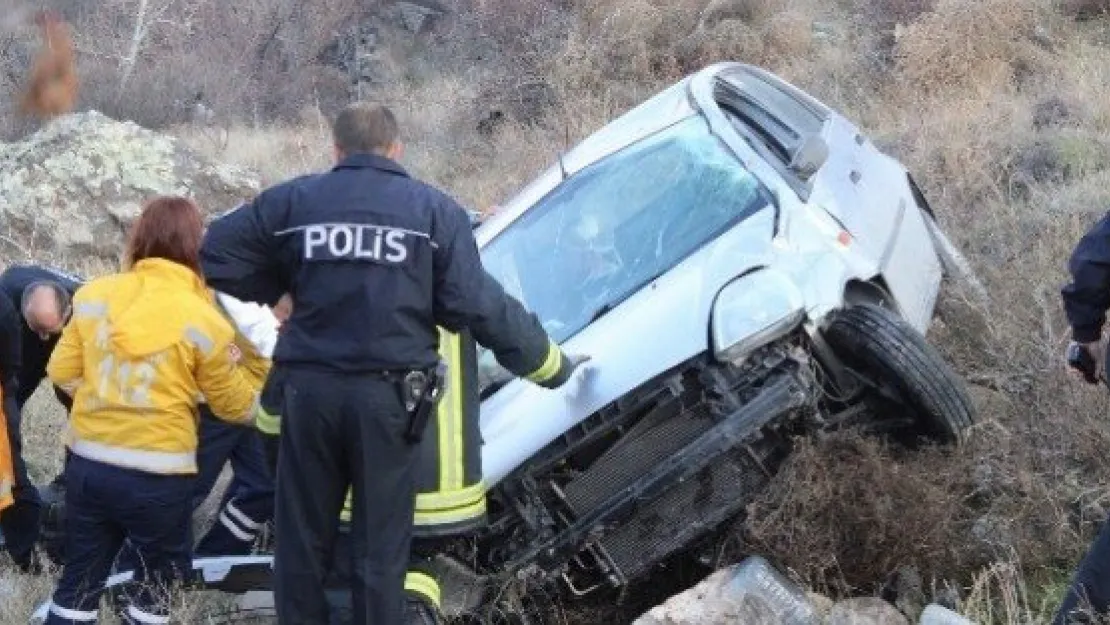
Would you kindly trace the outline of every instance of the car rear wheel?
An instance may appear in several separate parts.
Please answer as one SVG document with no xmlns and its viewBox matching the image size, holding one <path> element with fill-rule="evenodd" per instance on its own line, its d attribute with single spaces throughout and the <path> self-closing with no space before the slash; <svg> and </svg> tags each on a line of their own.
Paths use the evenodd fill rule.
<svg viewBox="0 0 1110 625">
<path fill-rule="evenodd" d="M 857 374 L 879 394 L 894 400 L 911 413 L 911 427 L 915 432 L 944 443 L 961 443 L 975 418 L 973 404 L 962 380 L 934 347 L 927 342 L 924 336 L 890 310 L 874 304 L 858 304 L 835 312 L 823 332 L 824 338 L 843 364 Z M 888 415 L 879 414 L 880 420 Z"/>
</svg>

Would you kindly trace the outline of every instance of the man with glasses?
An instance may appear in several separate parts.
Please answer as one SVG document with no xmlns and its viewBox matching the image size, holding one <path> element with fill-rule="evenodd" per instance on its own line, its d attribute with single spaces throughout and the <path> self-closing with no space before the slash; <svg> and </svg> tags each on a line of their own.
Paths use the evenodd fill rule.
<svg viewBox="0 0 1110 625">
<path fill-rule="evenodd" d="M 37 488 L 31 483 L 22 453 L 21 418 L 23 407 L 46 376 L 46 366 L 64 328 L 72 313 L 72 296 L 83 283 L 80 278 L 54 269 L 31 265 L 9 266 L 0 276 L 0 294 L 17 314 L 6 317 L 0 333 L 0 373 L 3 377 L 5 398 L 11 398 L 4 407 L 15 475 L 13 494 L 16 503 L 0 517 L 0 525 L 9 554 L 21 571 L 38 573 L 42 564 L 34 556 L 34 548 L 40 533 L 40 522 L 43 503 Z M 55 387 L 55 395 L 68 411 L 72 404 L 71 397 Z"/>
</svg>

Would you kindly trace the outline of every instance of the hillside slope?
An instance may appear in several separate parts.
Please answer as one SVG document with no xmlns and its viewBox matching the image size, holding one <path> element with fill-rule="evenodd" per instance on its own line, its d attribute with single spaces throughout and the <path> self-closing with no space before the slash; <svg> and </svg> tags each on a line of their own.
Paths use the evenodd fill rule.
<svg viewBox="0 0 1110 625">
<path fill-rule="evenodd" d="M 1104 0 L 475 0 L 418 34 L 401 27 L 377 31 L 375 78 L 363 95 L 385 100 L 399 112 L 409 148 L 406 165 L 478 209 L 494 205 L 524 184 L 561 150 L 677 77 L 716 59 L 742 60 L 766 66 L 840 110 L 912 169 L 946 228 L 985 280 L 995 305 L 983 311 L 949 292 L 932 335 L 974 387 L 983 417 L 968 446 L 956 453 L 900 451 L 848 436 L 806 445 L 720 552 L 721 563 L 755 551 L 795 573 L 808 585 L 831 594 L 869 593 L 909 571 L 921 577 L 927 596 L 953 587 L 969 615 L 986 623 L 1043 623 L 1056 604 L 1064 581 L 1109 509 L 1104 496 L 1110 486 L 1110 433 L 1106 388 L 1077 386 L 1062 373 L 1062 354 L 1068 338 L 1059 300 L 1067 256 L 1078 237 L 1107 209 L 1110 192 L 1110 26 Z M 208 155 L 260 171 L 267 181 L 328 165 L 326 121 L 309 97 L 302 115 L 257 124 L 254 112 L 229 102 L 215 122 L 165 126 Z M 25 420 L 35 477 L 47 479 L 58 466 L 56 429 L 61 417 L 44 391 Z M 656 585 L 661 592 L 691 584 L 705 568 L 667 571 Z M 607 616 L 624 623 L 662 592 Z M 0 607 L 0 622 L 21 622 L 23 604 Z"/>
</svg>

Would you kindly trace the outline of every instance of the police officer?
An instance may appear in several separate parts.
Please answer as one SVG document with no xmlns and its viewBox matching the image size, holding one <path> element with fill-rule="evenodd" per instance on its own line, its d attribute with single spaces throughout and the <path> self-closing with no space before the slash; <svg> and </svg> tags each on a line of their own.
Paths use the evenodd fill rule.
<svg viewBox="0 0 1110 625">
<path fill-rule="evenodd" d="M 1070 374 L 1094 385 L 1105 380 L 1105 360 L 1107 355 L 1102 336 L 1107 311 L 1110 307 L 1110 212 L 1086 232 L 1074 249 L 1067 265 L 1072 279 L 1062 290 L 1063 307 L 1071 329 L 1071 339 L 1066 356 Z M 1084 612 L 1105 616 L 1110 610 L 1110 522 L 1106 522 L 1078 568 L 1053 621 L 1053 625 L 1087 622 Z"/>
<path fill-rule="evenodd" d="M 478 342 L 490 348 L 504 368 L 551 389 L 566 383 L 579 360 L 568 358 L 546 334 L 538 320 L 483 270 L 466 211 L 447 195 L 414 179 L 397 163 L 402 151 L 394 115 L 383 106 L 356 102 L 339 113 L 332 128 L 337 165 L 322 174 L 302 176 L 263 191 L 248 204 L 210 223 L 204 245 L 206 277 L 212 287 L 244 300 L 273 305 L 285 291 L 292 295 L 292 312 L 279 337 L 270 378 L 281 392 L 281 432 L 276 502 L 275 596 L 280 623 L 325 623 L 328 613 L 323 581 L 347 488 L 352 488 L 353 612 L 357 624 L 394 625 L 403 622 L 404 588 L 415 506 L 417 449 L 405 435 L 426 412 L 438 361 L 438 325 L 454 332 L 469 330 Z"/>
<path fill-rule="evenodd" d="M 7 268 L 0 276 L 0 296 L 6 298 L 17 312 L 18 334 L 16 339 L 0 339 L 6 357 L 0 368 L 5 378 L 5 395 L 11 398 L 5 413 L 15 475 L 14 497 L 15 503 L 0 519 L 0 525 L 9 554 L 23 572 L 40 572 L 41 564 L 35 556 L 34 548 L 40 534 L 43 502 L 38 490 L 31 482 L 22 452 L 21 420 L 24 406 L 46 376 L 46 365 L 71 314 L 73 295 L 83 283 L 82 279 L 56 269 L 32 265 L 15 265 Z M 72 405 L 72 399 L 55 386 L 55 395 L 68 412 Z"/>
<path fill-rule="evenodd" d="M 482 479 L 477 346 L 469 331 L 452 333 L 440 328 L 440 358 L 447 363 L 449 380 L 421 439 L 419 455 L 413 543 L 405 585 L 407 601 L 407 624 L 416 625 L 440 622 L 440 586 L 431 562 L 443 540 L 474 531 L 486 522 L 486 491 Z M 334 560 L 327 579 L 328 598 L 332 613 L 332 625 L 345 625 L 350 619 L 350 548 L 351 498 L 349 490 L 341 515 Z M 265 394 L 262 407 L 272 409 L 276 414 L 264 416 L 258 427 L 266 434 L 277 437 L 280 433 L 280 418 L 275 407 L 267 406 Z M 280 304 L 274 309 L 280 320 L 287 318 L 290 311 Z M 472 227 L 480 225 L 480 214 L 468 210 Z"/>
</svg>

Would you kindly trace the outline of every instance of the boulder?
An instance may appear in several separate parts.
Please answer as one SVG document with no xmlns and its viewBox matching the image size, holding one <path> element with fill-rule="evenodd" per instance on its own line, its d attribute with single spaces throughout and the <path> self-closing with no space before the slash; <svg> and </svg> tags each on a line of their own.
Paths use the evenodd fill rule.
<svg viewBox="0 0 1110 625">
<path fill-rule="evenodd" d="M 759 595 L 747 594 L 739 597 L 739 601 L 728 600 L 727 586 L 734 575 L 733 569 L 727 568 L 714 573 L 691 588 L 670 598 L 662 604 L 655 607 L 635 621 L 632 625 L 703 625 L 733 623 L 742 623 L 754 625 L 779 625 L 780 619 L 767 614 L 772 612 Z"/>
<path fill-rule="evenodd" d="M 830 611 L 825 621 L 825 625 L 910 625 L 910 621 L 892 605 L 878 598 L 868 597 L 862 597 L 844 600 L 835 604 Z"/>
<path fill-rule="evenodd" d="M 807 594 L 763 559 L 753 555 L 739 564 L 718 570 L 693 587 L 672 597 L 634 621 L 632 625 L 724 625 L 738 623 L 749 625 L 820 625 L 822 611 L 828 608 L 828 600 L 814 593 Z"/>
<path fill-rule="evenodd" d="M 140 212 L 143 201 L 156 194 L 180 194 L 193 198 L 209 215 L 224 212 L 259 192 L 259 178 L 251 171 L 210 161 L 172 137 L 161 135 L 129 122 L 119 122 L 93 110 L 55 118 L 30 136 L 15 143 L 0 143 L 0 254 L 7 256 L 49 256 L 62 262 L 82 258 L 98 258 L 114 263 L 119 259 L 126 230 Z"/>
</svg>

